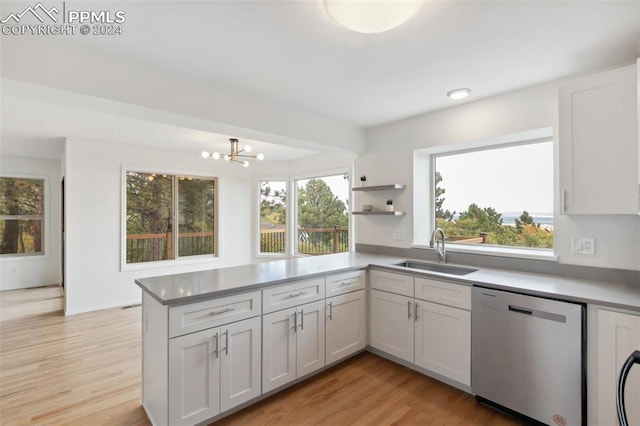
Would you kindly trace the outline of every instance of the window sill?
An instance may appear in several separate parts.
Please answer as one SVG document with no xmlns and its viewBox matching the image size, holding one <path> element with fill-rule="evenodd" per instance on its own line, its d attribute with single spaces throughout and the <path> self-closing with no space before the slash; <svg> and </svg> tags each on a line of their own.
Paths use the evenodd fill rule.
<svg viewBox="0 0 640 426">
<path fill-rule="evenodd" d="M 468 245 L 451 243 L 447 243 L 446 248 L 447 252 L 461 253 L 482 255 L 513 258 L 557 262 L 558 258 L 552 251 L 537 249 L 531 249 L 511 247 L 482 246 L 476 245 Z M 427 245 L 413 244 L 412 248 L 427 249 L 435 250 Z"/>
<path fill-rule="evenodd" d="M 214 263 L 220 262 L 220 257 L 204 256 L 197 256 L 197 257 L 172 260 L 167 260 L 146 262 L 131 264 L 121 264 L 121 272 L 156 269 L 169 268 L 192 265 Z"/>
</svg>

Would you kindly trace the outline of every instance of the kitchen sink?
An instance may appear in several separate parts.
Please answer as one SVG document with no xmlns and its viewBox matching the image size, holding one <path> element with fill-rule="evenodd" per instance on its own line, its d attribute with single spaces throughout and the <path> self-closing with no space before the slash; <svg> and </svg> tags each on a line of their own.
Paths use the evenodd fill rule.
<svg viewBox="0 0 640 426">
<path fill-rule="evenodd" d="M 406 268 L 415 269 L 453 275 L 462 276 L 477 271 L 477 269 L 454 266 L 424 262 L 414 261 L 405 261 L 394 265 Z"/>
</svg>

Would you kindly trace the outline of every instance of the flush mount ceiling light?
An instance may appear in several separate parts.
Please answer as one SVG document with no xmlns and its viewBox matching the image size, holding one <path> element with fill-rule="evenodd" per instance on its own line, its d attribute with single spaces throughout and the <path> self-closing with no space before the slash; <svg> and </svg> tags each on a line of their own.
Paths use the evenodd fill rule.
<svg viewBox="0 0 640 426">
<path fill-rule="evenodd" d="M 230 154 L 226 154 L 222 156 L 217 152 L 210 153 L 204 150 L 201 154 L 203 158 L 208 158 L 219 159 L 222 157 L 226 161 L 234 162 L 240 164 L 244 167 L 249 167 L 249 162 L 245 160 L 240 160 L 237 158 L 254 158 L 260 160 L 264 160 L 264 155 L 260 153 L 255 155 L 247 154 L 242 154 L 245 153 L 251 152 L 251 148 L 248 144 L 243 149 L 239 149 L 239 141 L 235 138 L 229 139 L 231 146 L 231 150 Z"/>
<path fill-rule="evenodd" d="M 337 23 L 353 31 L 371 34 L 384 32 L 400 26 L 414 16 L 424 4 L 426 0 L 324 0 L 323 2 L 326 13 Z"/>
<path fill-rule="evenodd" d="M 455 89 L 448 92 L 447 95 L 450 98 L 456 100 L 465 98 L 470 94 L 471 90 L 467 88 L 458 88 L 460 89 Z"/>
</svg>

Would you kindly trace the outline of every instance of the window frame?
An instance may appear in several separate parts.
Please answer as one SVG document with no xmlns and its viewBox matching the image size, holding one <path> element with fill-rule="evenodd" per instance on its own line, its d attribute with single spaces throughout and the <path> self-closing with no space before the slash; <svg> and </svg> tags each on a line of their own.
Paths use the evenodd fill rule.
<svg viewBox="0 0 640 426">
<path fill-rule="evenodd" d="M 121 166 L 121 242 L 120 271 L 154 269 L 156 268 L 215 262 L 220 261 L 219 244 L 220 235 L 219 220 L 220 209 L 219 204 L 219 196 L 220 190 L 219 177 L 196 174 L 179 170 L 163 169 L 145 167 Z M 179 196 L 177 178 L 182 177 L 191 177 L 197 179 L 210 180 L 214 181 L 214 241 L 213 254 L 208 254 L 188 256 L 178 256 L 177 251 L 173 259 L 131 263 L 126 263 L 127 243 L 127 176 L 128 172 L 174 176 L 176 180 L 172 184 L 172 216 L 171 221 L 172 229 L 176 230 L 173 234 L 173 241 L 174 247 L 178 248 L 179 231 Z"/>
<path fill-rule="evenodd" d="M 291 214 L 290 177 L 279 177 L 273 176 L 271 177 L 258 177 L 256 183 L 256 194 L 255 198 L 256 202 L 256 211 L 254 215 L 255 220 L 256 232 L 254 232 L 255 238 L 255 244 L 254 249 L 256 258 L 273 259 L 280 259 L 289 257 L 289 254 L 291 250 L 289 237 L 290 231 Z M 261 195 L 260 191 L 261 187 L 261 183 L 266 181 L 279 182 L 284 182 L 287 193 L 287 201 L 285 207 L 285 231 L 284 252 L 275 253 L 261 252 Z"/>
<path fill-rule="evenodd" d="M 439 156 L 461 154 L 467 152 L 496 149 L 552 141 L 554 154 L 553 163 L 553 210 L 554 220 L 557 216 L 557 145 L 551 126 L 498 137 L 456 144 L 414 150 L 413 157 L 414 166 L 413 181 L 413 248 L 432 249 L 429 245 L 430 238 L 435 226 L 435 159 Z M 530 259 L 557 261 L 557 242 L 555 237 L 552 249 L 510 246 L 461 244 L 453 242 L 447 242 L 447 251 L 455 252 Z M 424 194 L 430 194 L 426 201 Z"/>
<path fill-rule="evenodd" d="M 298 180 L 305 180 L 338 175 L 348 175 L 349 179 L 348 198 L 347 196 L 348 203 L 347 207 L 348 223 L 347 227 L 349 240 L 348 248 L 348 252 L 353 251 L 354 247 L 353 235 L 354 236 L 352 212 L 352 201 L 353 197 L 352 190 L 352 183 L 354 174 L 350 168 L 342 168 L 295 175 L 290 178 L 290 191 L 291 195 L 289 205 L 291 209 L 291 214 L 289 238 L 290 256 L 297 258 L 308 257 L 312 256 L 298 253 L 298 241 L 297 237 L 298 219 L 298 211 L 297 207 L 298 203 L 297 184 Z"/>
<path fill-rule="evenodd" d="M 42 251 L 34 253 L 12 253 L 0 254 L 0 262 L 7 261 L 32 260 L 35 256 L 40 259 L 48 257 L 48 246 L 50 236 L 48 232 L 49 228 L 49 218 L 50 214 L 49 201 L 50 196 L 49 185 L 49 178 L 47 175 L 14 173 L 10 172 L 5 173 L 3 172 L 0 177 L 5 178 L 22 179 L 43 180 L 43 212 L 41 220 L 42 222 L 42 241 L 41 243 Z M 32 220 L 31 217 L 38 217 L 41 215 L 2 215 L 1 220 L 12 220 L 6 218 L 14 217 L 18 220 Z"/>
</svg>

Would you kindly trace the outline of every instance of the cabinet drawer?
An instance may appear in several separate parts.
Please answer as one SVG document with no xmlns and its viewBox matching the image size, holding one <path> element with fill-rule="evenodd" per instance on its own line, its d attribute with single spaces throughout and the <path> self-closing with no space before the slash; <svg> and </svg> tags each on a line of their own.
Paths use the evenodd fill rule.
<svg viewBox="0 0 640 426">
<path fill-rule="evenodd" d="M 371 287 L 375 289 L 381 290 L 407 296 L 413 297 L 414 293 L 414 278 L 410 276 L 376 270 L 372 270 L 370 273 Z"/>
<path fill-rule="evenodd" d="M 325 295 L 325 277 L 301 281 L 299 281 L 289 284 L 270 288 L 263 290 L 262 295 L 264 313 L 274 312 L 283 309 L 318 300 L 324 299 Z"/>
<path fill-rule="evenodd" d="M 235 295 L 169 308 L 169 336 L 170 338 L 240 320 L 256 316 L 261 314 L 261 295 L 259 290 L 254 292 Z"/>
<path fill-rule="evenodd" d="M 326 296 L 329 297 L 354 291 L 364 289 L 366 284 L 366 271 L 357 271 L 336 275 L 328 276 L 326 279 Z"/>
<path fill-rule="evenodd" d="M 464 285 L 441 281 L 424 278 L 415 277 L 415 298 L 430 301 L 441 304 L 468 310 L 471 310 L 471 286 Z"/>
</svg>

